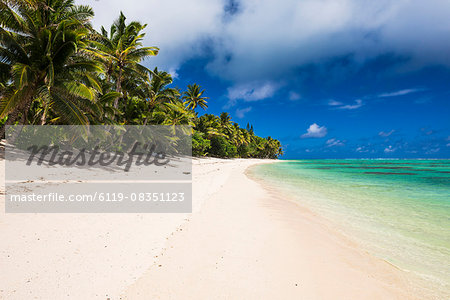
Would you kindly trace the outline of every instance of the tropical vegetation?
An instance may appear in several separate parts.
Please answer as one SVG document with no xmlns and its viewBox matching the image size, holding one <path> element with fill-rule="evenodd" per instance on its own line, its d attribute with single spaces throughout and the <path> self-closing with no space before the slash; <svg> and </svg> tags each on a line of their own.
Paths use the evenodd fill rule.
<svg viewBox="0 0 450 300">
<path fill-rule="evenodd" d="M 150 70 L 142 63 L 158 53 L 158 47 L 144 47 L 143 42 L 146 25 L 135 21 L 129 23 L 122 12 L 107 31 L 103 26 L 98 32 L 90 24 L 95 12 L 88 6 L 75 5 L 74 0 L 0 0 L 0 114 L 1 136 L 4 136 L 5 125 L 19 124 L 24 125 L 99 124 L 146 125 L 192 125 L 192 153 L 197 156 L 275 158 L 283 153 L 279 140 L 255 136 L 252 125 L 242 128 L 230 118 L 228 112 L 217 116 L 210 114 L 199 116 L 198 109 L 206 110 L 209 102 L 204 90 L 196 83 L 187 86 L 185 91 L 172 87 L 173 80 L 170 74 L 157 68 Z"/>
</svg>

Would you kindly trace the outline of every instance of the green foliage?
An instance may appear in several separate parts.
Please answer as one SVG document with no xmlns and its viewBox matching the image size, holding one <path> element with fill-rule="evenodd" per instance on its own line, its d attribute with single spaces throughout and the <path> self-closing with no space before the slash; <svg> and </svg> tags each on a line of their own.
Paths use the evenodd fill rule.
<svg viewBox="0 0 450 300">
<path fill-rule="evenodd" d="M 183 93 L 183 97 L 181 98 L 185 101 L 184 103 L 188 109 L 190 109 L 195 110 L 198 106 L 204 109 L 208 107 L 206 99 L 208 99 L 208 97 L 203 97 L 204 90 L 201 90 L 201 87 L 197 84 L 187 85 L 188 90 Z"/>
<path fill-rule="evenodd" d="M 216 136 L 211 139 L 211 147 L 210 152 L 211 156 L 233 158 L 237 156 L 237 151 L 236 147 L 232 144 L 225 138 L 221 136 Z"/>
<path fill-rule="evenodd" d="M 194 130 L 203 134 L 205 138 L 211 141 L 211 148 L 207 154 L 206 152 L 200 153 L 196 152 L 195 155 L 208 155 L 222 157 L 265 158 L 276 158 L 283 154 L 281 144 L 278 140 L 270 138 L 265 138 L 259 137 L 254 134 L 253 127 L 248 125 L 246 129 L 240 128 L 238 124 L 232 121 L 228 113 L 222 113 L 220 117 L 210 114 L 206 114 L 196 119 Z"/>
<path fill-rule="evenodd" d="M 207 139 L 203 138 L 203 134 L 198 132 L 195 132 L 192 136 L 192 155 L 195 156 L 204 156 L 208 154 L 211 147 L 211 141 Z"/>
<path fill-rule="evenodd" d="M 88 36 L 91 31 L 90 18 L 94 16 L 91 8 L 83 6 L 75 6 L 72 1 L 65 0 L 45 1 L 14 1 L 0 0 L 0 60 L 2 64 L 0 77 L 2 88 L 0 102 L 0 118 L 9 115 L 7 122 L 12 125 L 21 116 L 20 123 L 27 123 L 34 112 L 30 116 L 29 109 L 34 101 L 41 102 L 39 113 L 41 114 L 40 123 L 44 124 L 49 112 L 57 114 L 67 123 L 76 124 L 86 124 L 88 121 L 85 115 L 85 111 L 90 109 L 97 91 L 90 82 L 85 81 L 84 73 L 95 73 L 101 71 L 96 63 L 81 55 L 80 49 L 85 47 Z"/>
<path fill-rule="evenodd" d="M 185 91 L 170 86 L 173 82 L 170 73 L 156 69 L 150 70 L 141 64 L 146 59 L 158 54 L 158 47 L 143 47 L 144 30 L 147 25 L 134 21 L 126 23 L 126 16 L 122 12 L 107 31 L 103 26 L 99 33 L 93 29 L 90 22 L 94 14 L 89 6 L 75 5 L 75 0 L 0 0 L 0 136 L 4 135 L 5 126 L 13 124 L 104 124 L 143 125 L 157 124 L 164 125 L 192 125 L 192 149 L 195 156 L 275 158 L 282 154 L 280 142 L 271 138 L 261 138 L 254 134 L 253 126 L 247 125 L 246 129 L 240 128 L 225 111 L 219 116 L 208 114 L 199 117 L 195 111 L 199 107 L 206 110 L 208 106 L 205 91 L 197 84 L 188 85 Z"/>
</svg>

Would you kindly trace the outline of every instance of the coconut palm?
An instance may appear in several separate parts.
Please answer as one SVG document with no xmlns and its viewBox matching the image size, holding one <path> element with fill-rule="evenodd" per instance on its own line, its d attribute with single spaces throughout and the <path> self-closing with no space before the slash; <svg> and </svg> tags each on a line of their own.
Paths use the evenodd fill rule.
<svg viewBox="0 0 450 300">
<path fill-rule="evenodd" d="M 178 89 L 167 87 L 173 82 L 172 77 L 170 74 L 164 71 L 159 71 L 156 67 L 152 73 L 152 78 L 149 83 L 147 93 L 147 100 L 151 109 L 157 104 L 172 102 L 179 100 L 180 93 Z"/>
<path fill-rule="evenodd" d="M 150 112 L 154 109 L 156 105 L 160 105 L 166 103 L 172 103 L 179 102 L 180 93 L 178 89 L 167 87 L 173 82 L 172 77 L 169 73 L 163 71 L 159 71 L 156 67 L 152 73 L 152 77 L 150 81 L 142 86 L 141 92 L 143 93 L 142 97 L 146 100 L 148 107 L 148 111 Z M 143 123 L 145 126 L 148 122 L 148 118 L 145 118 Z"/>
<path fill-rule="evenodd" d="M 225 137 L 226 135 L 225 134 L 221 132 L 219 119 L 217 116 L 210 114 L 205 114 L 196 120 L 195 125 L 195 129 L 200 132 L 204 133 L 208 138 L 209 139 L 215 136 L 221 136 Z"/>
<path fill-rule="evenodd" d="M 41 124 L 44 124 L 49 111 L 53 111 L 58 115 L 59 122 L 74 124 L 85 124 L 89 122 L 84 112 L 91 110 L 98 92 L 98 84 L 96 84 L 95 73 L 101 71 L 97 64 L 88 58 L 78 54 L 85 45 L 91 28 L 89 21 L 93 14 L 92 9 L 86 6 L 75 5 L 73 0 L 0 0 L 0 58 L 1 64 L 0 69 L 3 86 L 0 101 L 0 117 L 8 116 L 7 124 L 12 124 L 20 118 L 20 124 L 28 124 L 28 115 L 31 105 L 36 101 L 40 102 L 41 112 Z M 5 82 L 4 77 L 10 78 Z"/>
<path fill-rule="evenodd" d="M 283 153 L 280 142 L 270 137 L 264 138 L 254 135 L 253 126 L 248 125 L 246 130 L 231 120 L 229 113 L 223 113 L 219 116 L 208 114 L 198 117 L 195 111 L 197 107 L 207 108 L 207 98 L 198 84 L 189 85 L 184 93 L 169 86 L 173 83 L 171 75 L 156 68 L 152 71 L 141 65 L 142 60 L 157 54 L 158 47 L 143 47 L 142 40 L 146 26 L 138 22 L 127 23 L 123 12 L 112 25 L 109 32 L 102 28 L 100 33 L 94 31 L 90 23 L 93 13 L 90 7 L 75 5 L 73 0 L 0 0 L 0 124 L 13 124 L 17 122 L 21 124 L 101 124 L 142 125 L 151 124 L 166 125 L 176 135 L 171 141 L 177 145 L 190 145 L 189 139 L 182 138 L 178 133 L 189 134 L 194 133 L 196 155 L 216 155 L 224 157 L 246 157 L 275 158 Z"/>
<path fill-rule="evenodd" d="M 203 97 L 204 90 L 201 90 L 201 87 L 197 84 L 187 85 L 188 90 L 183 93 L 183 97 L 184 103 L 188 109 L 194 110 L 198 107 L 205 109 L 208 107 L 207 102 L 208 97 Z"/>
<path fill-rule="evenodd" d="M 221 132 L 222 132 L 231 138 L 233 135 L 233 130 L 234 130 L 230 115 L 226 112 L 222 112 L 220 115 L 219 120 L 220 128 Z"/>
<path fill-rule="evenodd" d="M 181 103 L 167 103 L 163 105 L 166 109 L 166 112 L 165 119 L 162 124 L 163 125 L 186 125 L 193 126 L 194 124 L 193 119 L 194 121 L 195 115 L 195 114 L 186 110 Z"/>
<path fill-rule="evenodd" d="M 125 79 L 135 80 L 141 78 L 147 78 L 151 71 L 139 63 L 148 57 L 157 55 L 159 49 L 156 47 L 143 47 L 142 40 L 145 35 L 142 31 L 146 28 L 147 24 L 142 24 L 138 22 L 125 23 L 126 18 L 121 11 L 119 18 L 112 24 L 109 34 L 103 26 L 101 29 L 101 33 L 97 35 L 89 50 L 92 54 L 98 57 L 102 62 L 106 71 L 107 80 L 114 80 L 116 84 L 116 92 L 121 93 L 123 98 L 127 97 L 126 92 L 123 88 Z M 114 107 L 118 108 L 118 98 L 114 103 Z"/>
<path fill-rule="evenodd" d="M 234 145 L 237 147 L 241 146 L 241 145 L 246 143 L 245 134 L 242 132 L 246 130 L 242 130 L 237 123 L 233 123 L 232 128 L 232 133 L 231 140 L 232 140 Z"/>
</svg>

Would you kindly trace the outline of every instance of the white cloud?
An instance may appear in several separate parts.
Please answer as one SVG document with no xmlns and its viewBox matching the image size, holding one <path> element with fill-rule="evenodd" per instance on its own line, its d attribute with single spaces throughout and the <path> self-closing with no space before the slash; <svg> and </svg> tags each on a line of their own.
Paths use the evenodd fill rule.
<svg viewBox="0 0 450 300">
<path fill-rule="evenodd" d="M 331 106 L 339 106 L 343 105 L 343 103 L 332 99 L 328 101 L 328 105 Z"/>
<path fill-rule="evenodd" d="M 172 79 L 178 79 L 179 77 L 179 75 L 176 69 L 174 68 L 170 68 L 168 72 L 172 77 Z"/>
<path fill-rule="evenodd" d="M 429 135 L 427 136 L 434 134 L 435 132 L 431 129 L 426 128 L 428 127 L 423 127 L 425 128 L 421 128 L 421 132 L 426 135 Z"/>
<path fill-rule="evenodd" d="M 450 2 L 443 0 L 432 0 L 426 3 L 421 0 L 401 0 L 397 1 L 385 0 L 374 1 L 370 0 L 285 0 L 281 1 L 267 0 L 241 0 L 240 4 L 241 10 L 224 27 L 223 34 L 215 49 L 217 57 L 209 67 L 212 72 L 231 80 L 262 79 L 271 76 L 287 76 L 297 68 L 309 64 L 321 63 L 331 58 L 352 54 L 356 62 L 364 62 L 385 53 L 411 58 L 411 62 L 418 64 L 433 64 L 439 62 L 450 66 L 450 57 L 441 51 L 450 47 L 448 38 L 450 21 L 446 12 L 450 10 Z"/>
<path fill-rule="evenodd" d="M 229 106 L 233 105 L 239 100 L 243 100 L 247 102 L 257 101 L 265 99 L 272 97 L 278 88 L 278 86 L 270 82 L 266 82 L 262 84 L 258 83 L 244 84 L 231 87 L 227 89 L 227 94 L 229 101 Z"/>
<path fill-rule="evenodd" d="M 289 94 L 289 100 L 294 101 L 301 99 L 301 95 L 299 93 L 292 91 Z"/>
<path fill-rule="evenodd" d="M 356 148 L 355 151 L 358 152 L 362 153 L 369 152 L 368 148 L 367 150 L 365 146 L 360 146 Z"/>
<path fill-rule="evenodd" d="M 388 137 L 394 133 L 395 131 L 396 130 L 392 130 L 388 132 L 386 132 L 382 131 L 378 133 L 379 136 L 384 137 Z"/>
<path fill-rule="evenodd" d="M 251 111 L 252 109 L 252 107 L 246 107 L 248 108 L 236 109 L 236 115 L 237 117 L 242 119 L 243 117 L 244 119 L 245 114 Z"/>
<path fill-rule="evenodd" d="M 448 16 L 450 9 L 450 2 L 446 0 L 377 0 L 285 0 L 281 1 L 267 0 L 236 0 L 238 10 L 232 15 L 226 15 L 224 8 L 230 1 L 218 0 L 172 0 L 168 1 L 152 0 L 129 0 L 125 3 L 121 0 L 76 0 L 76 4 L 87 4 L 93 7 L 96 14 L 93 25 L 97 28 L 103 24 L 107 29 L 122 9 L 129 20 L 138 20 L 149 25 L 146 30 L 145 45 L 161 47 L 160 54 L 146 63 L 149 67 L 157 65 L 162 69 L 178 68 L 183 62 L 206 53 L 212 60 L 207 69 L 214 74 L 233 83 L 239 83 L 278 77 L 289 78 L 299 67 L 310 64 L 321 63 L 335 57 L 351 54 L 355 62 L 361 63 L 386 53 L 396 56 L 409 58 L 408 63 L 417 67 L 437 64 L 450 65 L 450 55 L 441 49 L 450 49 L 449 29 L 450 23 Z M 391 92 L 383 96 L 388 97 Z"/>
<path fill-rule="evenodd" d="M 333 138 L 326 141 L 326 147 L 327 147 L 344 146 L 344 142 L 340 140 Z"/>
<path fill-rule="evenodd" d="M 396 148 L 394 148 L 390 145 L 391 146 L 386 147 L 384 150 L 385 153 L 389 153 L 397 151 L 396 150 Z"/>
<path fill-rule="evenodd" d="M 383 93 L 378 95 L 379 98 L 390 97 L 402 96 L 405 95 L 418 92 L 424 90 L 422 89 L 403 89 L 405 90 L 394 91 L 396 92 Z"/>
<path fill-rule="evenodd" d="M 121 0 L 75 0 L 77 4 L 82 4 L 92 6 L 95 13 L 94 26 L 97 30 L 103 25 L 108 31 L 113 21 L 119 16 L 121 10 L 127 18 L 127 22 L 136 20 L 149 25 L 145 28 L 146 35 L 143 42 L 147 46 L 156 46 L 160 48 L 159 54 L 155 57 L 148 60 L 145 64 L 151 67 L 157 66 L 162 70 L 178 69 L 181 63 L 202 53 L 204 50 L 200 41 L 217 35 L 222 30 L 221 17 L 223 13 L 223 0 L 192 0 L 188 1 L 178 0 L 163 1 L 159 0 L 129 0 L 125 2 Z"/>
<path fill-rule="evenodd" d="M 356 101 L 355 99 L 355 104 L 351 105 L 344 105 L 337 107 L 338 109 L 347 110 L 354 110 L 359 108 L 363 106 L 364 105 L 361 99 L 357 99 Z"/>
<path fill-rule="evenodd" d="M 306 133 L 301 136 L 301 138 L 321 138 L 327 135 L 327 128 L 324 126 L 319 126 L 319 125 L 315 123 L 311 125 L 310 125 Z"/>
<path fill-rule="evenodd" d="M 327 104 L 335 109 L 348 110 L 354 110 L 359 108 L 363 106 L 364 105 L 362 100 L 361 99 L 357 99 L 356 101 L 355 99 L 355 104 L 345 104 L 339 101 L 333 100 L 329 100 Z"/>
<path fill-rule="evenodd" d="M 429 149 L 426 153 L 427 154 L 431 154 L 436 153 L 440 151 L 440 150 L 439 146 L 438 148 Z"/>
</svg>

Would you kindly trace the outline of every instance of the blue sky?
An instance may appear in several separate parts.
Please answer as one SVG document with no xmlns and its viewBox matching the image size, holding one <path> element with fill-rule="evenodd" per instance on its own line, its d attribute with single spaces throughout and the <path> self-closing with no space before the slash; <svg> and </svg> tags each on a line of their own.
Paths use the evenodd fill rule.
<svg viewBox="0 0 450 300">
<path fill-rule="evenodd" d="M 160 55 L 144 63 L 150 67 L 156 66 L 171 72 L 175 78 L 174 85 L 181 87 L 196 82 L 206 89 L 206 96 L 210 97 L 207 113 L 229 112 L 235 121 L 244 126 L 248 123 L 253 124 L 258 135 L 280 139 L 285 149 L 285 158 L 342 158 L 401 157 L 450 158 L 450 2 L 445 0 L 378 0 L 283 0 L 200 0 L 184 1 L 130 0 L 126 2 L 115 0 L 106 1 L 78 0 L 77 2 L 93 6 L 96 13 L 95 26 L 104 25 L 108 27 L 122 9 L 128 19 L 149 23 L 145 45 L 161 47 Z"/>
</svg>

